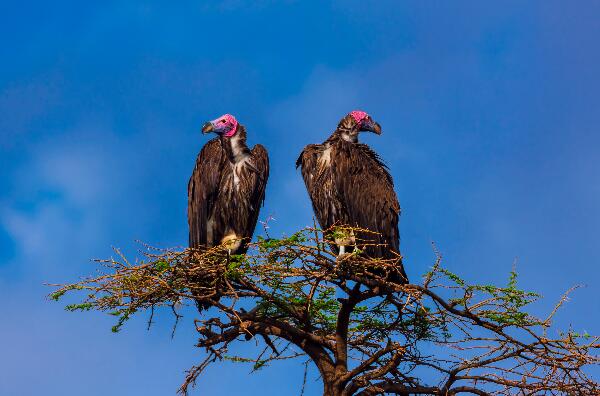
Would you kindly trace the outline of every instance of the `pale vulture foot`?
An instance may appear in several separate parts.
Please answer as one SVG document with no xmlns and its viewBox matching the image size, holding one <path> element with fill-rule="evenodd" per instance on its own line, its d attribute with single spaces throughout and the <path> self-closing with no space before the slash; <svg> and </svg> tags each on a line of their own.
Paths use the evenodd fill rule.
<svg viewBox="0 0 600 396">
<path fill-rule="evenodd" d="M 353 231 L 350 232 L 350 233 L 341 237 L 335 238 L 335 240 L 334 241 L 339 248 L 339 252 L 338 257 L 341 257 L 348 253 L 346 251 L 346 246 L 353 246 L 355 243 L 355 239 Z"/>
<path fill-rule="evenodd" d="M 227 235 L 221 240 L 221 242 L 227 250 L 229 256 L 240 248 L 242 241 L 243 240 L 234 233 L 231 233 Z"/>
</svg>

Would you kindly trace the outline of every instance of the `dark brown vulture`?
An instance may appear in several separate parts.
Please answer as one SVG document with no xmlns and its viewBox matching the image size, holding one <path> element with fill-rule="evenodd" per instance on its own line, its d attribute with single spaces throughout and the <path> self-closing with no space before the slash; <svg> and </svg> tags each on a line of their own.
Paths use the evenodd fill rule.
<svg viewBox="0 0 600 396">
<path fill-rule="evenodd" d="M 205 124 L 202 129 L 203 134 L 212 132 L 218 135 L 204 146 L 198 155 L 194 169 L 188 185 L 188 206 L 189 246 L 193 248 L 210 247 L 225 243 L 229 254 L 242 254 L 246 252 L 248 243 L 252 237 L 257 221 L 260 208 L 264 201 L 266 185 L 269 173 L 269 164 L 267 150 L 258 143 L 251 151 L 246 144 L 246 129 L 232 116 L 227 114 Z"/>
<path fill-rule="evenodd" d="M 368 146 L 357 141 L 359 133 L 366 130 L 381 135 L 381 127 L 364 111 L 353 111 L 344 117 L 339 123 L 337 128 L 323 144 L 311 144 L 305 147 L 297 161 L 296 166 L 301 168 L 302 175 L 310 197 L 316 217 L 323 229 L 328 229 L 335 225 L 347 225 L 370 230 L 379 233 L 378 238 L 371 235 L 351 235 L 345 238 L 336 239 L 334 248 L 338 254 L 348 253 L 357 236 L 359 240 L 371 240 L 381 246 L 366 246 L 364 252 L 368 257 L 384 259 L 398 257 L 399 251 L 399 232 L 398 227 L 400 207 L 388 169 L 377 154 Z M 391 276 L 390 280 L 403 283 L 408 281 L 401 264 L 397 275 Z"/>
</svg>

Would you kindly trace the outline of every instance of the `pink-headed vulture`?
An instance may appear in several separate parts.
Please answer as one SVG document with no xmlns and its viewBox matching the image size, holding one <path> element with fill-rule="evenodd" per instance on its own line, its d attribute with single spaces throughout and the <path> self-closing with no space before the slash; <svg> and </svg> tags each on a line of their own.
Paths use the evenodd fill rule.
<svg viewBox="0 0 600 396">
<path fill-rule="evenodd" d="M 231 114 L 226 114 L 205 124 L 202 129 L 203 134 L 212 133 L 218 135 L 205 144 L 198 156 L 188 186 L 188 205 L 189 247 L 200 249 L 224 244 L 230 254 L 242 254 L 246 252 L 248 243 L 251 240 L 265 195 L 265 190 L 269 174 L 269 161 L 267 151 L 262 145 L 258 144 L 251 150 L 246 143 L 246 129 Z"/>
<path fill-rule="evenodd" d="M 366 256 L 373 258 L 391 259 L 399 257 L 399 231 L 398 227 L 400 207 L 391 175 L 379 156 L 367 145 L 358 142 L 359 133 L 366 131 L 381 135 L 381 126 L 363 111 L 353 111 L 341 119 L 336 129 L 323 144 L 311 144 L 305 147 L 295 165 L 300 168 L 317 219 L 323 229 L 328 229 L 336 225 L 345 225 L 371 230 L 378 235 L 365 234 L 344 236 L 335 239 L 334 251 L 340 254 L 348 253 L 356 243 Z M 389 280 L 401 283 L 409 281 L 399 260 L 397 274 L 390 274 Z M 370 244 L 360 247 L 359 240 L 369 240 Z"/>
</svg>

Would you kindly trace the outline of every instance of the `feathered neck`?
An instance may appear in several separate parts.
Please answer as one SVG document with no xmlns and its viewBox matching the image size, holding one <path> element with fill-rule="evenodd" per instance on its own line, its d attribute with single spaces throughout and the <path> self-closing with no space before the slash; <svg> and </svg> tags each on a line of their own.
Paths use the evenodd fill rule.
<svg viewBox="0 0 600 396">
<path fill-rule="evenodd" d="M 245 127 L 240 124 L 238 124 L 236 132 L 233 136 L 229 137 L 221 136 L 221 142 L 223 147 L 227 154 L 229 161 L 233 163 L 236 163 L 248 156 L 250 153 L 250 151 L 246 144 L 246 132 Z"/>
<path fill-rule="evenodd" d="M 341 120 L 338 125 L 337 128 L 328 139 L 327 142 L 333 142 L 339 140 L 343 140 L 347 142 L 354 143 L 358 143 L 359 126 L 353 118 L 349 115 Z"/>
</svg>

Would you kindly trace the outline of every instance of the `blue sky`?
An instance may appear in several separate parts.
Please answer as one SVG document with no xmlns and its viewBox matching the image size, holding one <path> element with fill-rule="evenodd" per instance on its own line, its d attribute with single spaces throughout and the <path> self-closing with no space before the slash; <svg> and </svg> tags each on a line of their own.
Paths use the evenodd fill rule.
<svg viewBox="0 0 600 396">
<path fill-rule="evenodd" d="M 383 135 L 363 137 L 390 165 L 402 207 L 401 244 L 409 277 L 416 278 L 433 263 L 432 240 L 443 253 L 447 267 L 474 282 L 504 282 L 516 258 L 522 286 L 542 292 L 547 300 L 533 308 L 544 313 L 570 285 L 584 284 L 557 318 L 556 325 L 600 333 L 599 261 L 600 231 L 600 110 L 600 45 L 599 3 L 544 1 L 517 2 L 273 1 L 178 2 L 174 7 L 152 2 L 50 2 L 4 5 L 0 18 L 0 199 L 0 373 L 0 394 L 38 395 L 173 394 L 183 378 L 183 371 L 203 356 L 193 348 L 194 336 L 189 314 L 170 340 L 171 316 L 160 313 L 151 332 L 145 330 L 145 318 L 132 321 L 118 336 L 109 332 L 113 320 L 97 313 L 75 314 L 64 312 L 60 304 L 46 302 L 44 282 L 70 281 L 94 271 L 90 258 L 107 257 L 115 245 L 135 257 L 137 239 L 159 246 L 179 246 L 187 243 L 186 188 L 196 155 L 207 139 L 199 133 L 202 123 L 229 111 L 247 126 L 251 145 L 258 142 L 269 148 L 272 172 L 261 217 L 275 216 L 271 232 L 280 235 L 312 222 L 311 206 L 293 162 L 305 144 L 324 141 L 344 114 L 358 107 L 368 112 L 383 126 Z M 252 376 L 246 366 L 223 364 L 209 370 L 193 395 L 279 395 L 299 391 L 304 368 L 299 362 L 266 369 Z M 307 394 L 319 394 L 314 371 L 309 378 Z"/>
</svg>

